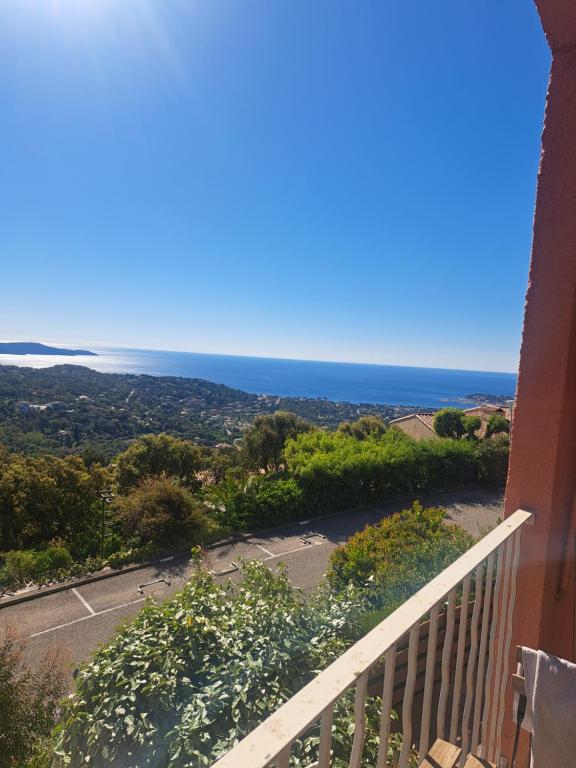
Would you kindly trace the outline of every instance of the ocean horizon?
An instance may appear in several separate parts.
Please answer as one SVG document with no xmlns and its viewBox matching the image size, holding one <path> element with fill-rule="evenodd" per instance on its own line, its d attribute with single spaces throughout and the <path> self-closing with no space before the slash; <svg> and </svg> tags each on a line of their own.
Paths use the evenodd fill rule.
<svg viewBox="0 0 576 768">
<path fill-rule="evenodd" d="M 510 373 L 354 363 L 331 362 L 138 349 L 90 347 L 98 357 L 45 355 L 0 355 L 0 364 L 39 368 L 63 364 L 82 365 L 104 373 L 140 374 L 204 379 L 252 393 L 290 397 L 326 398 L 330 400 L 434 408 L 449 406 L 464 407 L 474 404 L 467 396 L 478 393 L 514 397 L 517 375 Z"/>
</svg>

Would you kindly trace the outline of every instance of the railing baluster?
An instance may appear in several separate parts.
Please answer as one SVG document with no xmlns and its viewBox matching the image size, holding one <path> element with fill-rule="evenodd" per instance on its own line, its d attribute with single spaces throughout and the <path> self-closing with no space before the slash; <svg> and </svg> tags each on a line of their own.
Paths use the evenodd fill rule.
<svg viewBox="0 0 576 768">
<path fill-rule="evenodd" d="M 390 715 L 392 707 L 393 691 L 395 673 L 396 657 L 396 647 L 395 645 L 385 653 L 385 669 L 383 686 L 382 707 L 379 738 L 379 746 L 377 762 L 377 768 L 387 768 L 388 758 L 388 744 L 390 728 Z"/>
<path fill-rule="evenodd" d="M 471 750 L 474 754 L 478 749 L 480 727 L 482 711 L 481 709 L 482 705 L 484 685 L 484 674 L 487 648 L 488 632 L 494 583 L 494 568 L 496 556 L 493 552 L 487 560 L 486 579 L 486 584 L 484 596 L 483 611 L 478 667 L 476 679 L 473 721 Z"/>
<path fill-rule="evenodd" d="M 369 671 L 384 658 L 386 662 L 377 768 L 387 768 L 391 708 L 393 700 L 396 650 L 401 639 L 411 635 L 403 715 L 405 730 L 403 763 L 412 746 L 412 724 L 410 719 L 418 670 L 418 636 L 423 618 L 430 615 L 429 645 L 426 656 L 426 684 L 424 692 L 429 721 L 422 723 L 419 747 L 422 751 L 428 746 L 436 689 L 434 678 L 438 653 L 437 647 L 439 622 L 446 604 L 446 629 L 442 652 L 442 678 L 437 716 L 438 736 L 442 738 L 447 730 L 447 707 L 454 656 L 457 671 L 463 655 L 454 652 L 455 600 L 464 580 L 476 570 L 476 599 L 471 627 L 471 654 L 466 671 L 466 695 L 464 703 L 463 738 L 470 737 L 469 719 L 473 712 L 471 745 L 474 752 L 481 748 L 484 758 L 501 745 L 488 733 L 494 716 L 498 725 L 502 723 L 502 679 L 507 675 L 507 656 L 511 641 L 509 617 L 513 616 L 519 539 L 513 535 L 531 519 L 533 513 L 520 509 L 510 516 L 334 661 L 218 761 L 218 768 L 290 768 L 291 747 L 298 738 L 308 739 L 311 727 L 321 732 L 321 768 L 330 768 L 330 720 L 335 710 L 334 703 L 355 687 L 355 730 L 349 765 L 358 768 L 362 762 L 367 725 L 366 704 Z M 482 629 L 478 648 L 478 608 L 483 605 Z M 481 596 L 483 563 L 487 563 L 486 588 Z M 465 599 L 461 621 L 464 626 L 469 618 Z M 469 681 L 471 675 L 476 684 L 474 696 Z"/>
<path fill-rule="evenodd" d="M 414 694 L 417 669 L 418 647 L 419 642 L 420 622 L 418 622 L 410 629 L 410 635 L 408 651 L 408 661 L 407 676 L 403 699 L 402 716 L 402 723 L 403 735 L 402 746 L 398 764 L 398 768 L 407 768 L 412 744 L 412 709 Z"/>
<path fill-rule="evenodd" d="M 506 542 L 498 547 L 498 555 L 496 565 L 496 580 L 492 605 L 490 637 L 488 647 L 488 663 L 485 684 L 484 708 L 482 720 L 481 755 L 486 758 L 488 757 L 490 744 L 489 743 L 488 721 L 492 696 L 492 681 L 495 662 L 496 644 L 496 638 L 499 620 L 499 608 L 504 570 L 504 562 L 505 558 Z"/>
<path fill-rule="evenodd" d="M 437 737 L 443 739 L 445 732 L 446 708 L 450 683 L 450 670 L 455 618 L 456 587 L 449 592 L 447 605 L 446 624 L 444 643 L 442 657 L 442 678 L 437 718 Z"/>
<path fill-rule="evenodd" d="M 437 647 L 438 624 L 440 604 L 436 604 L 432 609 L 430 616 L 426 665 L 425 679 L 422 709 L 422 717 L 419 744 L 419 757 L 421 763 L 428 751 L 430 737 L 430 720 L 434 683 Z"/>
<path fill-rule="evenodd" d="M 319 756 L 317 768 L 330 768 L 331 754 L 332 729 L 334 713 L 334 704 L 332 704 L 323 712 L 321 719 Z"/>
<path fill-rule="evenodd" d="M 500 679 L 500 688 L 496 737 L 495 760 L 499 761 L 501 750 L 501 738 L 504 714 L 506 689 L 508 681 L 508 663 L 510 651 L 512 631 L 512 625 L 516 593 L 516 584 L 518 564 L 520 551 L 521 528 L 513 535 L 513 546 L 514 550 L 510 578 L 510 592 L 508 600 L 506 624 L 506 635 L 503 654 L 503 670 Z"/>
<path fill-rule="evenodd" d="M 513 543 L 512 539 L 508 539 L 505 546 L 506 555 L 505 555 L 503 580 L 502 584 L 501 599 L 498 604 L 498 634 L 496 664 L 493 682 L 494 696 L 493 705 L 490 712 L 490 726 L 487 756 L 490 755 L 490 759 L 494 761 L 495 755 L 496 728 L 499 699 L 498 693 L 501 680 L 504 650 L 504 642 L 506 631 L 506 623 L 505 612 L 509 603 L 510 585 L 510 579 L 512 568 L 512 561 Z"/>
<path fill-rule="evenodd" d="M 462 600 L 460 610 L 460 620 L 458 638 L 456 666 L 453 694 L 450 730 L 450 741 L 455 744 L 456 741 L 457 729 L 460 710 L 460 702 L 465 655 L 466 638 L 467 632 L 471 575 L 469 574 L 464 578 L 463 585 Z"/>
<path fill-rule="evenodd" d="M 369 672 L 369 668 L 359 677 L 356 686 L 354 709 L 354 722 L 355 728 L 350 760 L 349 764 L 349 768 L 360 768 L 364 743 L 366 724 L 366 718 L 365 707 Z"/>
<path fill-rule="evenodd" d="M 466 695 L 464 707 L 461 732 L 462 734 L 462 751 L 461 755 L 460 766 L 463 766 L 468 756 L 470 739 L 470 718 L 474 693 L 473 683 L 478 649 L 479 620 L 482 600 L 484 571 L 484 565 L 483 563 L 476 568 L 474 608 L 471 619 L 471 642 L 468 661 L 466 677 Z"/>
</svg>

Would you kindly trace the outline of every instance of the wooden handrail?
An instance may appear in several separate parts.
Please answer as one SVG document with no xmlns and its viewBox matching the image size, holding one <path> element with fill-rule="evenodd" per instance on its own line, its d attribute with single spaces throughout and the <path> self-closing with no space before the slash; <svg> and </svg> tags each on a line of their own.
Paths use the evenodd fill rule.
<svg viewBox="0 0 576 768">
<path fill-rule="evenodd" d="M 390 650 L 441 601 L 462 583 L 464 579 L 531 519 L 532 512 L 519 510 L 506 519 L 343 654 L 261 724 L 215 764 L 219 768 L 265 768 L 278 757 L 285 754 L 288 747 L 329 709 L 335 701 Z"/>
</svg>

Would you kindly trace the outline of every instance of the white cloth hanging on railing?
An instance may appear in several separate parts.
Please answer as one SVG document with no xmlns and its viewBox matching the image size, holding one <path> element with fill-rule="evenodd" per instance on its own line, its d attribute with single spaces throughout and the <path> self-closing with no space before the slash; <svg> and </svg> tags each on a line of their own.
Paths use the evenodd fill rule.
<svg viewBox="0 0 576 768">
<path fill-rule="evenodd" d="M 532 732 L 532 768 L 566 768 L 576 765 L 576 665 L 545 652 L 522 648 L 524 674 L 526 683 L 527 708 L 522 727 Z"/>
</svg>

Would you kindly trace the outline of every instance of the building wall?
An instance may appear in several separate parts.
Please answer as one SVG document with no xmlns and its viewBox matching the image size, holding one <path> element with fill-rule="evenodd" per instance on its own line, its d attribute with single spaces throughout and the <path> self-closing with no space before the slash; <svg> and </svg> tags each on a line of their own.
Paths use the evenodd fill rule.
<svg viewBox="0 0 576 768">
<path fill-rule="evenodd" d="M 569 660 L 575 659 L 575 593 L 574 589 L 576 529 L 576 2 L 572 0 L 537 0 L 537 5 L 552 54 L 552 65 L 547 99 L 537 191 L 531 263 L 526 303 L 505 512 L 508 516 L 521 507 L 535 512 L 534 525 L 525 527 L 522 539 L 509 671 L 513 668 L 513 654 L 516 644 L 548 651 Z M 504 754 L 509 757 L 513 740 L 512 697 L 509 693 L 504 724 Z M 528 748 L 524 735 L 518 765 L 525 765 Z"/>
</svg>

